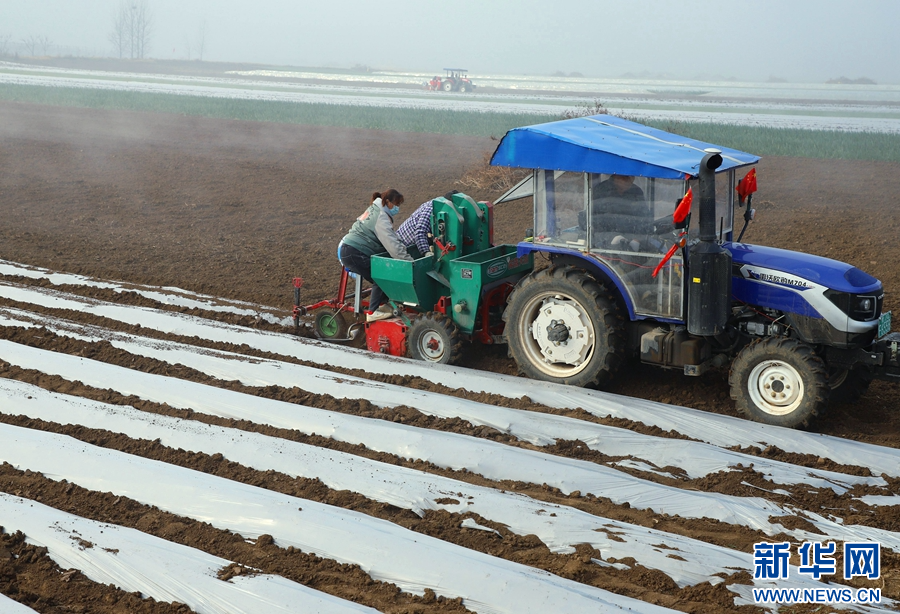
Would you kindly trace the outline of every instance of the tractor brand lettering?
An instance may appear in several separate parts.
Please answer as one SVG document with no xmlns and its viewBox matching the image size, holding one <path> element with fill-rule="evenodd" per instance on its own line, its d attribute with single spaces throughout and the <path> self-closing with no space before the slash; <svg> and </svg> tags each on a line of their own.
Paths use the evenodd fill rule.
<svg viewBox="0 0 900 614">
<path fill-rule="evenodd" d="M 486 273 L 489 277 L 497 277 L 503 275 L 507 270 L 507 261 L 500 261 L 502 262 L 497 262 L 491 265 L 487 268 Z"/>
<path fill-rule="evenodd" d="M 796 287 L 802 287 L 806 288 L 811 287 L 808 283 L 802 280 L 781 276 L 764 273 L 758 273 L 754 275 L 758 280 L 784 285 L 788 285 Z"/>
<path fill-rule="evenodd" d="M 797 288 L 810 288 L 813 286 L 808 282 L 799 278 L 783 275 L 767 273 L 744 268 L 745 276 L 756 280 L 781 285 L 785 285 Z"/>
<path fill-rule="evenodd" d="M 473 269 L 464 268 L 462 269 L 461 270 L 461 278 L 464 279 L 473 279 Z"/>
</svg>

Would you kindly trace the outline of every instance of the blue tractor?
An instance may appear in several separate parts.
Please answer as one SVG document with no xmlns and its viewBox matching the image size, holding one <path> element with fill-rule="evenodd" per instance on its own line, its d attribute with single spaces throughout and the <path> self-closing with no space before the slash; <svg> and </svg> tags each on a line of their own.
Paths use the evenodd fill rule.
<svg viewBox="0 0 900 614">
<path fill-rule="evenodd" d="M 519 258 L 541 252 L 549 256 L 551 266 L 531 272 L 514 286 L 503 314 L 505 340 L 520 372 L 532 378 L 577 386 L 606 386 L 629 357 L 697 377 L 711 368 L 729 367 L 730 393 L 740 411 L 753 420 L 788 427 L 805 426 L 833 400 L 857 400 L 873 378 L 900 381 L 900 333 L 890 333 L 891 312 L 882 312 L 884 293 L 881 282 L 854 266 L 822 257 L 740 242 L 751 216 L 757 156 L 668 133 L 608 115 L 596 115 L 509 130 L 494 153 L 490 164 L 532 170 L 532 175 L 494 203 L 532 196 L 535 225 L 517 248 Z M 735 211 L 743 211 L 743 226 L 735 240 Z"/>
</svg>

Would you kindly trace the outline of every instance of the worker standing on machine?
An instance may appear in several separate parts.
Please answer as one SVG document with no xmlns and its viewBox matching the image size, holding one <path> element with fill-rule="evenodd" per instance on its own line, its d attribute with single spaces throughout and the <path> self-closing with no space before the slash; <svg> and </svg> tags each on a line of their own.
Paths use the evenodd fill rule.
<svg viewBox="0 0 900 614">
<path fill-rule="evenodd" d="M 367 321 L 383 320 L 392 316 L 391 306 L 385 304 L 385 296 L 383 292 L 373 280 L 371 273 L 371 256 L 387 251 L 392 258 L 411 261 L 412 257 L 408 253 L 405 246 L 398 238 L 393 228 L 393 220 L 405 198 L 395 189 L 391 188 L 382 193 L 374 192 L 372 204 L 359 216 L 341 242 L 339 249 L 339 257 L 342 265 L 350 271 L 360 275 L 372 284 Z"/>
<path fill-rule="evenodd" d="M 401 224 L 396 233 L 401 242 L 408 246 L 415 245 L 422 256 L 433 255 L 432 232 L 433 199 L 422 204 Z M 460 192 L 452 190 L 442 197 L 451 202 L 452 195 Z"/>
</svg>

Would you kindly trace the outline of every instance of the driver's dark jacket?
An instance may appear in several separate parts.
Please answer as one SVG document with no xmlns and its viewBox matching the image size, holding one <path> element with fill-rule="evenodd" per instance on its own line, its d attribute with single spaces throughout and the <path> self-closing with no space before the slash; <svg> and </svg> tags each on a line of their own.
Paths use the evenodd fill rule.
<svg viewBox="0 0 900 614">
<path fill-rule="evenodd" d="M 595 231 L 602 230 L 624 232 L 646 232 L 646 227 L 652 220 L 652 210 L 649 204 L 645 201 L 643 192 L 639 186 L 632 184 L 625 192 L 618 192 L 611 179 L 602 182 L 594 187 L 592 197 L 592 224 Z"/>
</svg>

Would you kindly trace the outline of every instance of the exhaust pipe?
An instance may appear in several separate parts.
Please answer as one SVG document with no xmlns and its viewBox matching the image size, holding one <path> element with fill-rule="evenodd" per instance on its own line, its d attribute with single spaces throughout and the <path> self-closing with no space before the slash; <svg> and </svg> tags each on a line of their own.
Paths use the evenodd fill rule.
<svg viewBox="0 0 900 614">
<path fill-rule="evenodd" d="M 714 336 L 724 332 L 730 310 L 732 254 L 720 246 L 716 240 L 716 189 L 715 170 L 721 166 L 723 160 L 720 151 L 708 148 L 699 169 L 699 232 L 699 243 L 690 247 L 688 261 L 688 292 L 687 327 L 690 334 L 705 336 Z"/>
</svg>

